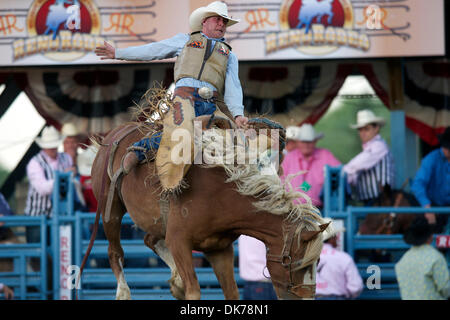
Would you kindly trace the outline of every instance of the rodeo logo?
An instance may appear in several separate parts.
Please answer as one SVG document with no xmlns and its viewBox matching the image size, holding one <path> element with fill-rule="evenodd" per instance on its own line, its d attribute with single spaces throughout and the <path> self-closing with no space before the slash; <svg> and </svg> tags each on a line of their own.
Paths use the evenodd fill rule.
<svg viewBox="0 0 450 320">
<path fill-rule="evenodd" d="M 294 48 L 303 53 L 309 55 L 323 55 L 328 54 L 344 46 L 360 50 L 367 51 L 370 47 L 370 42 L 368 36 L 353 29 L 354 21 L 354 15 L 352 6 L 350 0 L 284 0 L 281 5 L 279 14 L 280 30 L 279 32 L 267 34 L 265 38 L 266 54 L 288 48 Z"/>
<path fill-rule="evenodd" d="M 28 38 L 14 41 L 13 46 L 14 60 L 37 54 L 42 54 L 50 59 L 58 61 L 72 61 L 80 58 L 88 52 L 93 51 L 98 44 L 103 44 L 104 38 L 100 37 L 100 15 L 98 9 L 91 0 L 35 0 L 30 8 L 26 19 L 26 23 Z"/>
</svg>

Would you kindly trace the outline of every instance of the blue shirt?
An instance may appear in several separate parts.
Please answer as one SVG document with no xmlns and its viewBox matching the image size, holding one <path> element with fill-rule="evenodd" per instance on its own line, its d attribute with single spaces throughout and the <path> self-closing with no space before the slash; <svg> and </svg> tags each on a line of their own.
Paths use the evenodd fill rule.
<svg viewBox="0 0 450 320">
<path fill-rule="evenodd" d="M 116 49 L 116 59 L 126 60 L 149 61 L 176 57 L 180 54 L 191 35 L 180 33 L 173 37 L 144 45 L 131 47 L 120 49 Z M 228 60 L 225 82 L 224 100 L 228 108 L 234 117 L 241 115 L 242 117 L 244 108 L 243 103 L 243 96 L 242 89 L 238 74 L 238 59 L 231 51 Z M 204 86 L 211 88 L 213 90 L 217 89 L 209 83 L 192 78 L 182 78 L 177 81 L 176 87 L 185 86 L 200 88 Z M 212 39 L 214 46 L 216 41 L 224 41 L 223 37 L 222 39 Z"/>
<path fill-rule="evenodd" d="M 411 189 L 414 195 L 421 206 L 429 205 L 442 206 L 450 206 L 450 162 L 445 157 L 441 147 L 429 153 L 422 161 L 422 163 L 414 179 Z"/>
</svg>

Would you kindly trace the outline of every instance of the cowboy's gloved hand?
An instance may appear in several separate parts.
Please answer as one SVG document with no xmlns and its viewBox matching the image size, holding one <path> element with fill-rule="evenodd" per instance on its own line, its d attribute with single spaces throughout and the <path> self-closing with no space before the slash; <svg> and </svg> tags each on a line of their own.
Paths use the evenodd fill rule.
<svg viewBox="0 0 450 320">
<path fill-rule="evenodd" d="M 236 125 L 240 128 L 244 128 L 246 127 L 248 122 L 248 118 L 244 116 L 237 116 L 235 119 L 235 121 Z"/>
<path fill-rule="evenodd" d="M 111 45 L 105 41 L 104 40 L 104 44 L 105 45 L 96 47 L 95 52 L 97 56 L 101 57 L 101 60 L 110 59 L 115 59 L 115 48 Z"/>
</svg>

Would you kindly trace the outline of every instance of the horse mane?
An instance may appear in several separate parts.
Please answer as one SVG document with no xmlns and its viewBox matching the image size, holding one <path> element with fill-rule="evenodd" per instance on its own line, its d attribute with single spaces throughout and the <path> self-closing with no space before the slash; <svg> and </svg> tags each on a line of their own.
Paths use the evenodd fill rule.
<svg viewBox="0 0 450 320">
<path fill-rule="evenodd" d="M 226 183 L 234 182 L 238 193 L 245 196 L 249 196 L 255 198 L 253 205 L 257 211 L 265 211 L 275 215 L 285 216 L 287 224 L 296 226 L 295 234 L 299 243 L 302 231 L 320 231 L 319 225 L 326 223 L 321 217 L 319 209 L 313 205 L 309 196 L 302 192 L 294 189 L 290 182 L 294 175 L 288 177 L 288 179 L 283 183 L 277 174 L 261 174 L 258 164 L 242 164 L 230 163 L 224 162 L 217 162 L 213 165 L 201 165 L 204 167 L 222 167 L 226 173 L 227 177 Z M 322 238 L 322 233 L 308 242 L 304 258 L 298 268 L 303 268 L 311 264 L 317 260 L 320 254 L 323 245 Z M 220 143 L 221 139 L 210 138 L 202 143 L 205 147 L 215 143 Z M 212 155 L 204 154 L 203 157 L 212 157 L 205 160 L 218 160 Z M 212 131 L 219 135 L 225 134 L 219 129 L 212 129 Z M 300 198 L 305 199 L 304 204 L 295 200 Z M 238 151 L 228 150 L 226 152 L 233 152 L 238 153 Z M 225 148 L 236 148 L 236 146 L 228 146 Z"/>
</svg>

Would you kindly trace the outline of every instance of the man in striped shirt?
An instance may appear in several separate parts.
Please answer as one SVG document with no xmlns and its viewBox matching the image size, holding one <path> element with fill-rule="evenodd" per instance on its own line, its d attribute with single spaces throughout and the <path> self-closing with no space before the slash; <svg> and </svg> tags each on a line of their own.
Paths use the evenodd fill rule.
<svg viewBox="0 0 450 320">
<path fill-rule="evenodd" d="M 385 123 L 384 119 L 375 115 L 371 110 L 362 110 L 357 113 L 357 123 L 350 126 L 358 130 L 362 145 L 362 151 L 357 155 L 347 164 L 343 168 L 347 175 L 347 181 L 356 191 L 357 200 L 362 200 L 367 205 L 372 205 L 379 197 L 386 186 L 392 186 L 394 182 L 394 169 L 393 160 L 388 146 L 384 139 L 379 134 L 381 128 Z"/>
<path fill-rule="evenodd" d="M 32 216 L 39 216 L 44 215 L 51 218 L 52 212 L 52 195 L 55 175 L 55 171 L 67 172 L 73 169 L 72 157 L 65 153 L 59 153 L 57 149 L 62 142 L 63 138 L 53 126 L 48 126 L 44 128 L 41 136 L 34 140 L 42 150 L 32 158 L 29 162 L 26 169 L 29 182 L 29 187 L 25 210 L 25 215 Z M 40 227 L 27 227 L 26 234 L 27 242 L 40 242 Z"/>
</svg>

